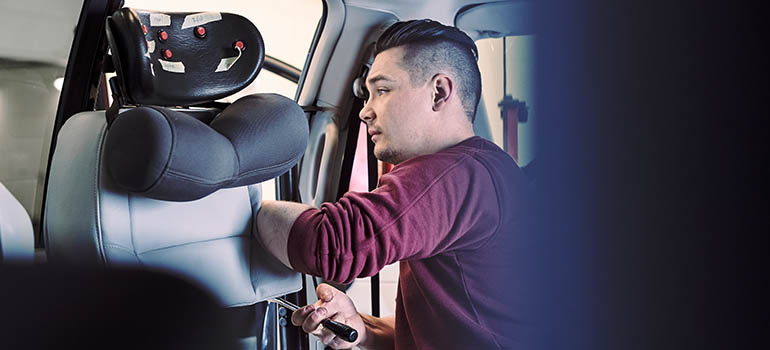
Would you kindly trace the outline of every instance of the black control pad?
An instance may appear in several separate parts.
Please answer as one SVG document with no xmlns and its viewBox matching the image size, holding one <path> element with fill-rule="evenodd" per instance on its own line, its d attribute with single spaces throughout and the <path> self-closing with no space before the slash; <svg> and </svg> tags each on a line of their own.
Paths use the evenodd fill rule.
<svg viewBox="0 0 770 350">
<path fill-rule="evenodd" d="M 248 86 L 256 77 L 264 61 L 264 42 L 258 30 L 248 19 L 234 14 L 215 12 L 166 13 L 123 8 L 108 17 L 106 29 L 108 42 L 124 96 L 129 103 L 165 106 L 181 106 L 213 101 L 232 94 Z"/>
</svg>

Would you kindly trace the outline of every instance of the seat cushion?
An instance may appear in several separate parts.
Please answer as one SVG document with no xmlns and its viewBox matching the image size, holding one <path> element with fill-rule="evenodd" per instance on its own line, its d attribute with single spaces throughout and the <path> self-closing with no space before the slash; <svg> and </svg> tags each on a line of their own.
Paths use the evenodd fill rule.
<svg viewBox="0 0 770 350">
<path fill-rule="evenodd" d="M 303 110 L 293 101 L 278 94 L 255 94 L 241 98 L 226 108 L 208 124 L 199 120 L 182 110 L 175 110 L 159 107 L 143 107 L 130 109 L 120 114 L 110 128 L 104 151 L 108 171 L 117 185 L 126 191 L 161 200 L 182 201 L 196 200 L 208 195 L 221 188 L 232 188 L 261 182 L 283 174 L 300 160 L 307 145 L 308 131 L 307 121 Z"/>
</svg>

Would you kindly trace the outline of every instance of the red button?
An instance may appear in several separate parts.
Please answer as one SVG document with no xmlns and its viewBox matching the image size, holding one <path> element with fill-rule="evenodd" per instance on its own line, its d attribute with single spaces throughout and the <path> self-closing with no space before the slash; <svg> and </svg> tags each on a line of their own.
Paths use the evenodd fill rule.
<svg viewBox="0 0 770 350">
<path fill-rule="evenodd" d="M 245 46 L 243 42 L 239 40 L 234 43 L 234 48 L 236 48 L 242 50 L 243 50 L 244 46 Z"/>
<path fill-rule="evenodd" d="M 171 51 L 168 49 L 164 49 L 162 53 L 163 53 L 163 55 L 166 59 L 170 59 L 173 56 Z"/>
<path fill-rule="evenodd" d="M 161 29 L 158 33 L 158 37 L 160 41 L 166 41 L 168 38 L 168 33 L 162 30 Z"/>
<path fill-rule="evenodd" d="M 199 26 L 195 28 L 195 35 L 200 38 L 201 38 L 205 37 L 206 33 L 206 31 L 205 27 L 201 26 Z"/>
<path fill-rule="evenodd" d="M 142 29 L 144 34 L 146 35 L 148 33 L 146 25 L 142 25 Z"/>
</svg>

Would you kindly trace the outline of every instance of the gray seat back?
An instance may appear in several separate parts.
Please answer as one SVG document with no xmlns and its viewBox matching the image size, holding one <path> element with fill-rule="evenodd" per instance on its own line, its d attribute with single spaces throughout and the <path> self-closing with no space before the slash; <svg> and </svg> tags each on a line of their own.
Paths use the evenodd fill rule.
<svg viewBox="0 0 770 350">
<path fill-rule="evenodd" d="M 1 182 L 0 184 L 0 263 L 32 263 L 34 256 L 34 237 L 33 228 L 29 217 L 25 209 L 7 189 Z"/>
</svg>

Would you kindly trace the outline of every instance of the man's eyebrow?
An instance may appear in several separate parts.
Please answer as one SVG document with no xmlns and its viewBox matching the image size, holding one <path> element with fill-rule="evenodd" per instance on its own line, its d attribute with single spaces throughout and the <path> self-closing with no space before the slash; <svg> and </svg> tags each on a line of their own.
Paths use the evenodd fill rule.
<svg viewBox="0 0 770 350">
<path fill-rule="evenodd" d="M 369 77 L 367 80 L 367 85 L 372 85 L 377 82 L 380 81 L 385 81 L 394 82 L 395 80 L 389 78 L 383 75 L 379 74 L 372 77 Z"/>
</svg>

